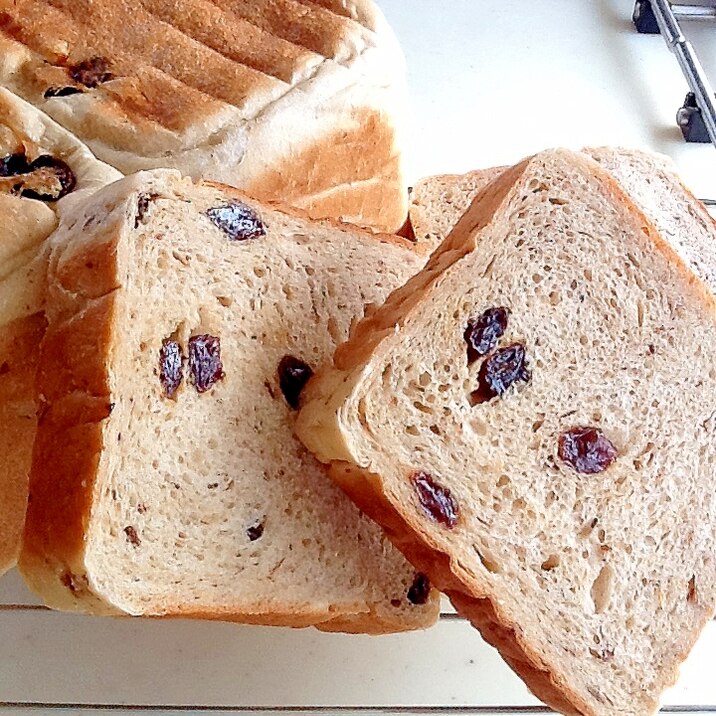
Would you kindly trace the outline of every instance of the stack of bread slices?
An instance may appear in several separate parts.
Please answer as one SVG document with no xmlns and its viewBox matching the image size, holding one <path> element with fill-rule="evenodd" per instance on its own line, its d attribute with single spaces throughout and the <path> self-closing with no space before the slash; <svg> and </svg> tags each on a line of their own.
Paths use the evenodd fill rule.
<svg viewBox="0 0 716 716">
<path fill-rule="evenodd" d="M 403 77 L 398 44 L 372 0 L 187 3 L 191 11 L 160 0 L 78 3 L 25 0 L 9 5 L 0 28 L 0 196 L 7 228 L 0 242 L 0 568 L 17 565 L 29 586 L 52 608 L 98 614 L 192 617 L 350 632 L 385 633 L 429 627 L 436 619 L 443 591 L 543 701 L 566 715 L 651 714 L 716 605 L 716 303 L 716 225 L 664 159 L 641 152 L 604 148 L 542 151 L 514 166 L 425 179 L 409 195 L 402 176 L 399 139 Z"/>
</svg>

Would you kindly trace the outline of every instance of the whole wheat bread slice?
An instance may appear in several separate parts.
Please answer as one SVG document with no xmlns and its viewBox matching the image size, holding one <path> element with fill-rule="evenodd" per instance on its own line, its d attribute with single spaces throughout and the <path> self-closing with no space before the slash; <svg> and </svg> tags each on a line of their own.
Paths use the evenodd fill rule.
<svg viewBox="0 0 716 716">
<path fill-rule="evenodd" d="M 67 203 L 99 186 L 119 177 L 119 173 L 95 159 L 88 149 L 44 114 L 0 87 L 0 212 L 3 222 L 0 238 L 0 575 L 14 565 L 19 552 L 27 499 L 28 479 L 36 422 L 36 407 L 34 381 L 40 342 L 45 326 L 43 310 L 45 261 L 44 242 L 57 225 L 57 217 Z M 62 171 L 65 187 L 58 186 L 55 170 Z M 46 159 L 50 158 L 57 163 L 53 168 Z"/>
<path fill-rule="evenodd" d="M 421 267 L 424 260 L 403 241 L 329 223 L 318 223 L 256 203 L 220 186 L 194 184 L 171 170 L 137 174 L 107 187 L 65 216 L 53 238 L 48 281 L 48 331 L 43 341 L 38 382 L 45 404 L 39 423 L 31 477 L 31 497 L 20 569 L 31 587 L 51 606 L 62 609 L 141 615 L 179 615 L 373 633 L 427 627 L 437 618 L 438 597 L 368 517 L 364 517 L 292 434 L 298 397 L 309 368 L 328 358 L 367 304 L 379 301 Z"/>
<path fill-rule="evenodd" d="M 533 157 L 505 173 L 480 194 L 422 272 L 397 291 L 337 350 L 333 366 L 320 371 L 308 386 L 297 429 L 305 444 L 331 466 L 332 477 L 386 529 L 396 545 L 447 594 L 542 700 L 563 713 L 593 716 L 651 714 L 714 609 L 716 593 L 715 545 L 716 315 L 713 297 L 604 169 L 583 154 L 554 150 Z"/>
</svg>

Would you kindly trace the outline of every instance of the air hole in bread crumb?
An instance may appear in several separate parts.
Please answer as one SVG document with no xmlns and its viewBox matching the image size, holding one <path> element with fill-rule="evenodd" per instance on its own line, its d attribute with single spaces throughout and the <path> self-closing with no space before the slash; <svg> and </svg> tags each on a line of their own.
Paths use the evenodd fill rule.
<svg viewBox="0 0 716 716">
<path fill-rule="evenodd" d="M 433 414 L 433 408 L 422 403 L 418 401 L 414 401 L 413 404 L 414 407 L 421 412 L 428 414 Z"/>
<path fill-rule="evenodd" d="M 584 269 L 584 270 L 583 274 L 586 280 L 591 282 L 593 279 L 593 273 L 591 269 Z"/>
<path fill-rule="evenodd" d="M 606 563 L 601 569 L 593 583 L 590 593 L 594 607 L 595 613 L 600 614 L 604 612 L 608 607 L 611 596 L 612 586 L 614 578 L 614 572 L 611 566 Z"/>
<path fill-rule="evenodd" d="M 265 277 L 267 272 L 264 268 L 257 266 L 256 265 L 253 269 L 253 273 L 254 273 L 256 277 L 261 278 Z"/>
<path fill-rule="evenodd" d="M 690 578 L 688 585 L 687 594 L 687 599 L 688 603 L 693 604 L 697 603 L 698 599 L 698 593 L 697 591 L 695 575 Z"/>
<path fill-rule="evenodd" d="M 550 571 L 556 568 L 560 565 L 561 560 L 559 556 L 560 555 L 552 554 L 541 564 L 541 569 L 545 571 Z"/>
<path fill-rule="evenodd" d="M 489 572 L 495 574 L 499 574 L 502 570 L 502 569 L 499 563 L 490 552 L 483 547 L 479 547 L 473 544 L 473 547 L 483 567 Z"/>
<path fill-rule="evenodd" d="M 561 297 L 559 292 L 557 291 L 552 291 L 549 295 L 550 304 L 554 306 L 558 305 L 561 301 Z"/>
</svg>

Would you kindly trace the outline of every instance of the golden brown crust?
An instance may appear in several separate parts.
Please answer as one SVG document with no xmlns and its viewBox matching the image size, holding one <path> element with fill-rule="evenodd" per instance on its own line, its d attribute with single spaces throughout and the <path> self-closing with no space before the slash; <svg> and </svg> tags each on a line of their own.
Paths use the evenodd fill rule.
<svg viewBox="0 0 716 716">
<path fill-rule="evenodd" d="M 16 320 L 0 329 L 0 432 L 0 502 L 3 512 L 0 533 L 0 573 L 14 564 L 18 556 L 27 500 L 28 471 L 36 424 L 36 410 L 33 396 L 39 344 L 45 329 L 45 319 L 41 312 L 32 316 Z"/>
<path fill-rule="evenodd" d="M 268 169 L 257 182 L 246 185 L 246 191 L 260 200 L 272 200 L 279 198 L 284 203 L 304 208 L 311 218 L 338 217 L 347 222 L 359 225 L 381 227 L 388 231 L 397 231 L 407 217 L 407 196 L 401 183 L 394 180 L 400 173 L 400 163 L 394 148 L 396 144 L 395 128 L 385 123 L 379 112 L 371 109 L 356 109 L 352 118 L 353 130 L 340 129 L 291 156 L 288 164 Z"/>
<path fill-rule="evenodd" d="M 173 166 L 192 176 L 210 176 L 244 188 L 262 200 L 279 198 L 306 207 L 314 217 L 335 216 L 388 231 L 398 230 L 408 212 L 395 134 L 403 81 L 403 61 L 396 41 L 375 4 L 367 0 L 353 3 L 301 3 L 285 0 L 252 2 L 192 0 L 180 6 L 170 0 L 82 1 L 21 0 L 0 2 L 0 44 L 13 69 L 0 80 L 84 139 L 99 157 L 126 173 L 162 166 Z M 75 68 L 99 58 L 102 71 L 85 81 Z M 55 94 L 66 87 L 74 94 Z"/>
</svg>

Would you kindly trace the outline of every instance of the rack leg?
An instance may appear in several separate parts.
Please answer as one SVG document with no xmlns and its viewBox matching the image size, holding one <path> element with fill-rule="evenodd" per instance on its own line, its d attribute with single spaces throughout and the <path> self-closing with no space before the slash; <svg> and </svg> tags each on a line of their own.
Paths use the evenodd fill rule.
<svg viewBox="0 0 716 716">
<path fill-rule="evenodd" d="M 677 112 L 676 119 L 685 140 L 691 143 L 708 143 L 711 141 L 704 121 L 702 113 L 698 106 L 694 93 L 688 92 L 683 105 Z"/>
<path fill-rule="evenodd" d="M 635 3 L 632 19 L 637 31 L 642 34 L 659 34 L 660 32 L 658 24 L 652 8 L 650 0 L 637 0 Z"/>
</svg>

